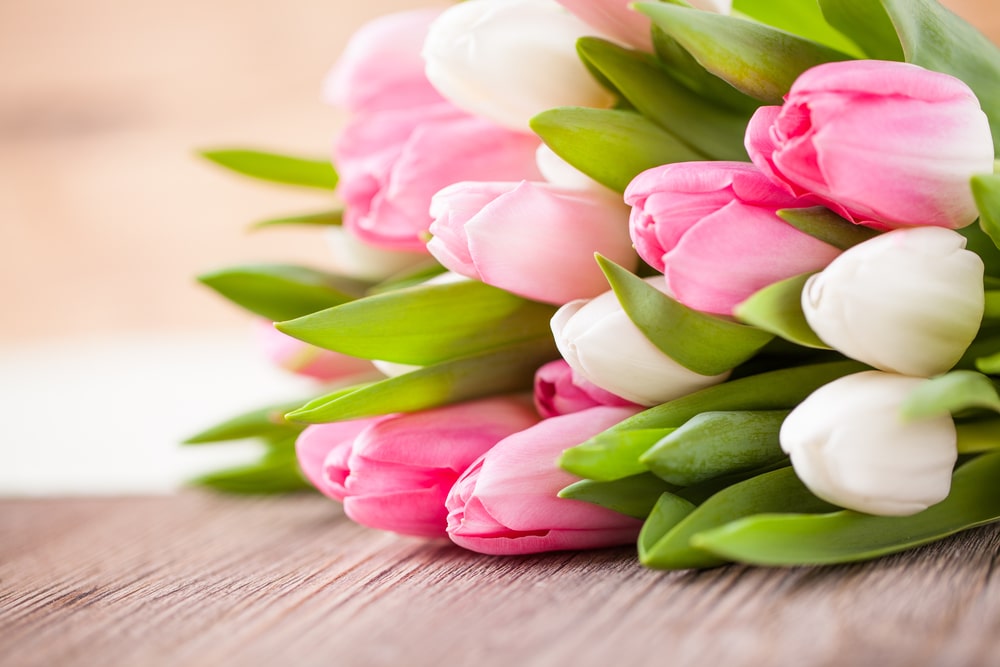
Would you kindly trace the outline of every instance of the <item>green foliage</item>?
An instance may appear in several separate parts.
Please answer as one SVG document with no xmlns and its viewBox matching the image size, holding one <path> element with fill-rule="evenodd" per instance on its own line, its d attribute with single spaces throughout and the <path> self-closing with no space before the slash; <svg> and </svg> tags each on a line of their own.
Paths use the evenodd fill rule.
<svg viewBox="0 0 1000 667">
<path fill-rule="evenodd" d="M 593 503 L 635 518 L 644 519 L 649 515 L 660 496 L 664 493 L 674 490 L 674 487 L 654 475 L 646 473 L 623 479 L 607 482 L 601 482 L 590 480 L 582 480 L 563 489 L 559 494 L 560 498 L 573 499 Z"/>
<path fill-rule="evenodd" d="M 765 24 L 833 48 L 855 57 L 864 57 L 864 53 L 850 40 L 828 23 L 816 0 L 733 0 L 733 11 L 741 13 Z"/>
<path fill-rule="evenodd" d="M 735 308 L 734 314 L 737 319 L 762 330 L 767 331 L 795 344 L 816 349 L 830 349 L 815 333 L 808 324 L 801 303 L 801 295 L 807 281 L 814 274 L 808 273 L 783 280 L 768 286 L 753 294 Z"/>
<path fill-rule="evenodd" d="M 895 28 L 880 0 L 819 0 L 819 5 L 824 16 L 829 23 L 860 46 L 866 56 L 872 59 L 892 61 L 904 61 L 903 50 Z"/>
<path fill-rule="evenodd" d="M 216 164 L 241 175 L 281 184 L 302 186 L 327 190 L 334 190 L 338 182 L 338 176 L 332 164 L 327 160 L 310 159 L 248 149 L 214 149 L 200 152 L 202 156 Z"/>
<path fill-rule="evenodd" d="M 878 235 L 877 231 L 852 223 L 825 207 L 820 206 L 811 208 L 793 209 L 784 209 L 777 212 L 779 217 L 800 231 L 841 250 L 845 250 L 871 239 Z"/>
<path fill-rule="evenodd" d="M 957 414 L 973 409 L 980 408 L 1000 412 L 1000 396 L 995 385 L 986 375 L 968 370 L 957 370 L 929 380 L 922 384 L 909 395 L 901 407 L 901 414 L 904 419 L 912 420 L 937 416 L 943 414 Z"/>
<path fill-rule="evenodd" d="M 298 226 L 340 226 L 343 222 L 343 210 L 334 210 L 319 213 L 299 215 L 265 220 L 252 224 L 251 229 L 256 230 L 273 227 Z"/>
</svg>

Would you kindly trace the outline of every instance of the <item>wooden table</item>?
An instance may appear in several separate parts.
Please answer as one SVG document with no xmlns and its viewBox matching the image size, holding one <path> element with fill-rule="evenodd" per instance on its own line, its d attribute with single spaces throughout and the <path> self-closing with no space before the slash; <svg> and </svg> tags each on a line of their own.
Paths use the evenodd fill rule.
<svg viewBox="0 0 1000 667">
<path fill-rule="evenodd" d="M 0 500 L 0 664 L 13 666 L 138 665 L 337 665 L 576 665 L 866 665 L 895 666 L 1000 664 L 1000 581 L 993 577 L 1000 541 L 1000 527 L 986 527 L 913 552 L 865 564 L 824 568 L 769 569 L 731 566 L 711 570 L 664 573 L 642 569 L 628 549 L 509 558 L 482 557 L 442 543 L 424 542 L 360 528 L 344 518 L 336 504 L 314 495 L 267 499 L 228 498 L 189 490 L 171 498 Z"/>
</svg>

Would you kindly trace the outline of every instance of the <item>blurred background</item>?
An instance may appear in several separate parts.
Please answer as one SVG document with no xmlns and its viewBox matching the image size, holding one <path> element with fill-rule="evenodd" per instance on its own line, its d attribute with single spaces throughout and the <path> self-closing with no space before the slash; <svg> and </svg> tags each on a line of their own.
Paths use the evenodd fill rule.
<svg viewBox="0 0 1000 667">
<path fill-rule="evenodd" d="M 365 21 L 382 13 L 429 4 L 410 0 L 370 0 L 360 3 L 331 0 L 3 0 L 0 4 L 0 198 L 0 417 L 0 494 L 167 492 L 192 472 L 250 455 L 239 450 L 182 452 L 175 443 L 214 420 L 269 401 L 304 395 L 307 386 L 270 368 L 255 349 L 248 317 L 194 282 L 194 275 L 225 265 L 258 261 L 296 261 L 321 267 L 327 259 L 321 231 L 289 228 L 247 232 L 249 222 L 330 207 L 321 194 L 261 185 L 229 175 L 195 157 L 196 149 L 231 146 L 266 148 L 317 157 L 325 156 L 343 116 L 319 102 L 319 83 L 353 31 Z M 944 0 L 996 42 L 1000 36 L 1000 16 L 993 0 Z"/>
</svg>

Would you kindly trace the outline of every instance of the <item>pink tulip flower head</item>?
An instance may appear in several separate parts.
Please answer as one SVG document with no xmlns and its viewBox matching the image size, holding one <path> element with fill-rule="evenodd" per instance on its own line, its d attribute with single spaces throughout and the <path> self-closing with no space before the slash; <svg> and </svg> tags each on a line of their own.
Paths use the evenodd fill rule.
<svg viewBox="0 0 1000 667">
<path fill-rule="evenodd" d="M 796 229 L 775 215 L 779 209 L 815 206 L 818 201 L 791 195 L 772 183 L 755 166 L 745 163 L 719 161 L 679 163 L 653 168 L 638 175 L 626 190 L 625 201 L 633 207 L 630 221 L 632 238 L 639 255 L 650 265 L 664 273 L 669 290 L 679 302 L 702 312 L 730 315 L 737 304 L 767 285 L 798 274 L 823 269 L 840 251 Z"/>
<path fill-rule="evenodd" d="M 783 106 L 761 107 L 749 121 L 745 144 L 754 163 L 779 185 L 795 195 L 812 194 L 846 218 L 884 230 L 901 227 L 931 225 L 958 229 L 973 222 L 978 215 L 969 183 L 972 174 L 993 172 L 994 150 L 988 121 L 972 91 L 961 81 L 949 75 L 898 62 L 848 61 L 820 65 L 802 74 L 793 85 Z"/>
<path fill-rule="evenodd" d="M 556 360 L 543 365 L 536 373 L 534 383 L 534 400 L 536 409 L 543 418 L 548 418 L 577 412 L 599 406 L 615 406 L 620 407 L 637 405 L 630 401 L 598 387 L 575 372 L 565 360 Z"/>
<path fill-rule="evenodd" d="M 258 338 L 266 356 L 276 365 L 291 372 L 323 381 L 329 381 L 375 372 L 370 361 L 324 349 L 305 343 L 280 332 L 268 320 L 261 320 L 257 325 Z"/>
<path fill-rule="evenodd" d="M 578 444 L 637 412 L 636 408 L 596 407 L 569 415 L 554 417 L 504 439 L 471 466 L 458 480 L 447 499 L 449 536 L 459 546 L 485 554 L 512 555 L 558 550 L 596 548 L 628 543 L 635 540 L 642 525 L 641 521 L 583 501 L 558 498 L 558 492 L 578 479 L 557 467 L 557 460 L 562 451 Z"/>
</svg>

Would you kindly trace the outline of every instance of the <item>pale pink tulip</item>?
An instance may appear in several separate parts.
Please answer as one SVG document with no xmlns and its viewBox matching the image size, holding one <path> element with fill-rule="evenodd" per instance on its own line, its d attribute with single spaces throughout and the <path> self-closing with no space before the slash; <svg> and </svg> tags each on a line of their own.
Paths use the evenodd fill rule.
<svg viewBox="0 0 1000 667">
<path fill-rule="evenodd" d="M 601 194 L 560 188 L 548 184 L 523 181 L 519 183 L 466 182 L 455 184 L 435 194 L 430 209 L 435 222 L 429 227 L 433 237 L 427 249 L 445 266 L 451 270 L 530 299 L 556 304 L 597 295 L 607 289 L 607 283 L 593 256 L 596 251 L 630 269 L 638 262 L 628 237 L 627 209 L 620 203 Z"/>
<path fill-rule="evenodd" d="M 578 479 L 557 467 L 557 460 L 562 451 L 578 444 L 636 413 L 638 409 L 619 407 L 598 407 L 576 413 L 552 418 L 504 439 L 471 466 L 457 481 L 446 501 L 448 512 L 448 535 L 459 546 L 485 554 L 510 555 L 569 549 L 588 549 L 629 543 L 635 540 L 642 525 L 641 521 L 583 501 L 558 498 L 558 492 Z"/>
<path fill-rule="evenodd" d="M 555 360 L 544 365 L 536 372 L 534 382 L 534 400 L 536 409 L 543 418 L 548 418 L 577 412 L 597 406 L 635 406 L 632 402 L 600 388 L 576 373 L 565 360 Z"/>
<path fill-rule="evenodd" d="M 598 34 L 607 36 L 623 44 L 647 51 L 652 51 L 651 24 L 649 18 L 631 8 L 633 0 L 555 0 L 592 27 Z M 690 4 L 697 9 L 728 14 L 731 9 L 732 0 L 692 0 Z"/>
<path fill-rule="evenodd" d="M 324 381 L 328 381 L 371 373 L 375 370 L 370 361 L 316 347 L 286 335 L 277 330 L 270 321 L 262 320 L 257 325 L 258 339 L 266 357 L 279 367 L 297 374 Z"/>
<path fill-rule="evenodd" d="M 794 228 L 775 215 L 778 209 L 814 206 L 818 201 L 792 196 L 771 182 L 751 164 L 719 161 L 670 164 L 648 170 L 635 178 L 626 190 L 625 201 L 632 206 L 631 234 L 639 255 L 652 266 L 665 274 L 669 289 L 678 301 L 700 311 L 729 315 L 736 305 L 758 290 L 772 283 L 798 274 L 822 269 L 839 253 L 837 249 Z"/>
<path fill-rule="evenodd" d="M 528 401 L 519 398 L 499 397 L 438 408 L 421 412 L 395 415 L 364 420 L 309 426 L 300 437 L 296 447 L 301 465 L 307 477 L 326 495 L 343 501 L 345 513 L 356 522 L 374 528 L 405 534 L 429 537 L 445 537 L 446 524 L 445 498 L 457 478 L 473 461 L 506 436 L 535 424 L 539 419 Z M 318 474 L 316 463 L 322 459 Z"/>
<path fill-rule="evenodd" d="M 994 152 L 988 121 L 972 91 L 960 79 L 905 63 L 873 61 L 848 61 L 820 65 L 801 75 L 793 85 L 783 106 L 762 107 L 750 120 L 745 141 L 753 162 L 790 193 L 817 195 L 828 206 L 853 221 L 882 229 L 924 225 L 958 228 L 971 224 L 978 215 L 969 183 L 973 173 L 992 173 Z"/>
</svg>

